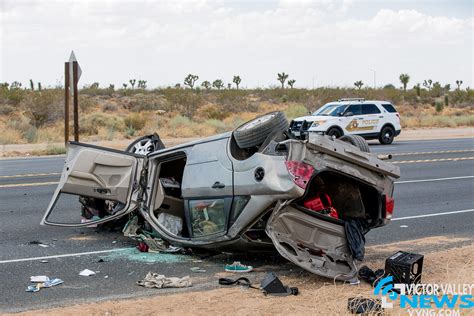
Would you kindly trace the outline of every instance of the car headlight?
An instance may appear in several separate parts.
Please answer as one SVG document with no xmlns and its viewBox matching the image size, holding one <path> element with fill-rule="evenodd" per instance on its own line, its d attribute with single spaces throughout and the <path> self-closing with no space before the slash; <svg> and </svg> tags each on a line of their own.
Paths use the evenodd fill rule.
<svg viewBox="0 0 474 316">
<path fill-rule="evenodd" d="M 312 125 L 310 126 L 313 127 L 318 127 L 318 126 L 323 124 L 327 121 L 314 121 Z"/>
</svg>

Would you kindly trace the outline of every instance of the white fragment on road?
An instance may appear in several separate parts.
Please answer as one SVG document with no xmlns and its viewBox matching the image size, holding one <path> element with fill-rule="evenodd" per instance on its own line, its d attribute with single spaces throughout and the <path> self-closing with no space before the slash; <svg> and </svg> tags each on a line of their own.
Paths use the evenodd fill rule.
<svg viewBox="0 0 474 316">
<path fill-rule="evenodd" d="M 39 275 L 35 276 L 31 276 L 30 278 L 30 282 L 44 282 L 49 281 L 49 277 L 44 275 Z"/>
<path fill-rule="evenodd" d="M 93 271 L 88 269 L 86 269 L 82 270 L 79 274 L 79 275 L 84 276 L 91 276 L 97 274 Z"/>
<path fill-rule="evenodd" d="M 41 244 L 38 244 L 38 246 L 45 248 L 49 247 L 49 245 L 43 244 L 39 243 Z"/>
<path fill-rule="evenodd" d="M 407 225 L 400 225 L 401 228 L 407 228 L 409 226 Z"/>
</svg>

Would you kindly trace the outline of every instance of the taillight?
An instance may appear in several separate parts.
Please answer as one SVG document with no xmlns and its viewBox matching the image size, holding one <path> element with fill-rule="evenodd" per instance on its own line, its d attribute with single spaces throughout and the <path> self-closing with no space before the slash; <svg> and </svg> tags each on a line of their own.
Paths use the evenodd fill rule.
<svg viewBox="0 0 474 316">
<path fill-rule="evenodd" d="M 394 207 L 394 199 L 388 196 L 385 196 L 385 203 L 386 215 L 386 219 L 391 219 L 393 215 Z"/>
<path fill-rule="evenodd" d="M 308 164 L 298 161 L 286 161 L 285 164 L 292 180 L 295 184 L 304 189 L 306 189 L 306 187 L 309 182 L 312 175 L 314 171 L 314 167 Z"/>
</svg>

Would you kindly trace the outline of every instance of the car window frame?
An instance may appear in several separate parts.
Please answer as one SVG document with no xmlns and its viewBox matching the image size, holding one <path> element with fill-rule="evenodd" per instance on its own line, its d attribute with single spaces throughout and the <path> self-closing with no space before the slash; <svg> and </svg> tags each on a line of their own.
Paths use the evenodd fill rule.
<svg viewBox="0 0 474 316">
<path fill-rule="evenodd" d="M 190 234 L 190 240 L 205 240 L 226 235 L 228 231 L 229 227 L 229 222 L 233 201 L 233 196 L 201 196 L 199 197 L 188 198 L 184 199 L 185 217 L 187 227 Z M 214 233 L 202 236 L 195 236 L 192 227 L 190 204 L 190 201 L 195 201 L 198 200 L 224 200 L 225 225 L 224 230 Z"/>
<path fill-rule="evenodd" d="M 381 111 L 376 104 L 370 103 L 368 104 L 364 104 L 362 107 L 362 115 L 371 115 L 383 113 Z M 364 108 L 368 108 L 370 106 L 374 108 L 372 109 L 376 109 L 377 112 L 369 113 L 364 113 Z"/>
</svg>

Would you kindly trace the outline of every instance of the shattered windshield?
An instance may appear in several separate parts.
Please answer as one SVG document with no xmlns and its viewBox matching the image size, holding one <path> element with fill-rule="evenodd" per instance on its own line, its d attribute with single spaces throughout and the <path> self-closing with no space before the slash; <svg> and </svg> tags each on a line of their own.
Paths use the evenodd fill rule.
<svg viewBox="0 0 474 316">
<path fill-rule="evenodd" d="M 339 116 L 343 113 L 347 106 L 348 105 L 331 104 L 327 104 L 319 109 L 312 114 L 315 116 Z"/>
</svg>

